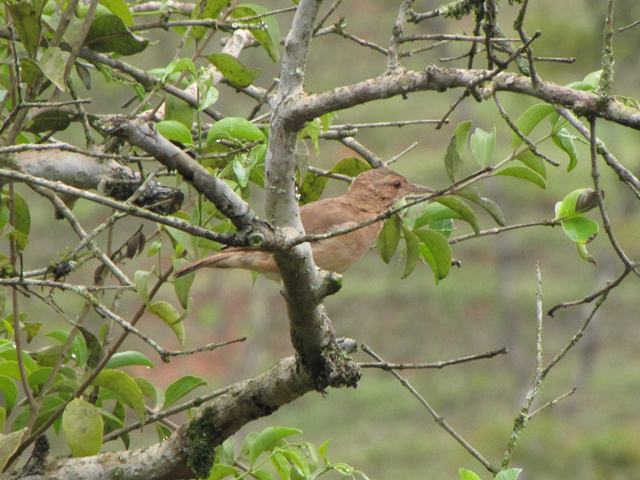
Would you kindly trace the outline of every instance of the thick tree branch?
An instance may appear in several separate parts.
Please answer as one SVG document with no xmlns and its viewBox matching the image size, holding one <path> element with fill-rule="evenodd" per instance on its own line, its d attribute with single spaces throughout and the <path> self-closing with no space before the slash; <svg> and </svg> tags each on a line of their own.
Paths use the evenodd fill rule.
<svg viewBox="0 0 640 480">
<path fill-rule="evenodd" d="M 476 83 L 479 77 L 489 75 L 491 71 L 444 68 L 431 65 L 421 72 L 408 70 L 391 72 L 360 82 L 321 93 L 306 95 L 289 104 L 285 112 L 287 123 L 295 128 L 307 121 L 329 112 L 345 109 L 368 102 L 419 91 L 436 91 L 440 92 L 453 88 L 467 88 Z M 604 105 L 599 101 L 601 96 L 591 92 L 576 90 L 541 80 L 536 88 L 530 78 L 512 72 L 502 72 L 497 74 L 484 87 L 485 91 L 484 98 L 495 91 L 501 91 L 517 93 L 538 98 L 546 102 L 566 107 L 581 115 L 591 114 L 635 129 L 640 129 L 640 112 L 612 99 Z"/>
<path fill-rule="evenodd" d="M 234 385 L 226 392 L 205 405 L 193 419 L 184 425 L 166 441 L 147 448 L 116 452 L 111 452 L 85 458 L 61 458 L 47 464 L 42 474 L 26 476 L 22 480 L 42 480 L 54 478 L 81 480 L 111 480 L 115 478 L 122 480 L 171 480 L 206 476 L 212 463 L 214 448 L 250 421 L 271 414 L 280 407 L 313 390 L 313 383 L 305 371 L 300 369 L 293 357 L 281 361 L 268 371 L 256 377 L 242 381 Z"/>
</svg>

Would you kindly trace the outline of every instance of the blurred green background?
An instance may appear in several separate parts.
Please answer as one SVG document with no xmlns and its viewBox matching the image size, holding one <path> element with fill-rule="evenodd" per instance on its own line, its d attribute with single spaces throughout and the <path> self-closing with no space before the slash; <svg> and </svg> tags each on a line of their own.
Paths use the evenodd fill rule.
<svg viewBox="0 0 640 480">
<path fill-rule="evenodd" d="M 602 232 L 589 248 L 599 265 L 583 262 L 561 230 L 542 227 L 473 240 L 454 246 L 454 255 L 462 264 L 436 287 L 430 270 L 423 265 L 408 279 L 400 280 L 403 264 L 400 254 L 387 266 L 374 251 L 345 275 L 343 291 L 325 301 L 339 336 L 351 337 L 372 347 L 388 361 L 435 361 L 482 352 L 506 345 L 511 352 L 505 356 L 441 370 L 406 372 L 406 376 L 449 423 L 493 462 L 498 464 L 535 366 L 535 267 L 541 262 L 545 309 L 563 301 L 581 298 L 617 276 L 623 269 Z M 640 477 L 640 367 L 636 278 L 629 278 L 606 302 L 580 344 L 551 374 L 540 393 L 538 405 L 577 386 L 575 395 L 535 418 L 524 432 L 513 465 L 524 468 L 526 477 L 540 480 L 568 478 L 626 480 Z M 387 372 L 367 370 L 357 390 L 329 391 L 327 395 L 311 394 L 245 429 L 244 434 L 274 423 L 302 428 L 305 439 L 318 443 L 332 438 L 332 457 L 365 471 L 372 479 L 427 478 L 436 480 L 456 478 L 458 466 L 470 468 L 488 477 L 479 464 L 433 422 L 427 411 Z M 260 372 L 291 352 L 285 308 L 276 284 L 261 278 L 254 283 L 249 273 L 230 271 L 200 271 L 192 291 L 195 307 L 187 321 L 188 347 L 248 335 L 247 342 L 213 352 L 173 360 L 149 370 L 133 370 L 164 386 L 184 374 L 201 375 L 217 387 Z M 538 0 L 531 3 L 525 26 L 529 33 L 540 29 L 543 37 L 534 44 L 537 55 L 577 57 L 575 64 L 537 63 L 541 78 L 561 84 L 578 80 L 599 68 L 605 0 Z M 498 143 L 495 162 L 509 154 L 511 132 L 501 123 L 493 102 L 479 104 L 471 99 L 462 104 L 442 131 L 430 126 L 361 130 L 356 139 L 387 160 L 417 140 L 420 144 L 394 166 L 414 181 L 439 188 L 448 184 L 442 158 L 455 124 L 467 119 L 487 131 L 497 125 Z M 478 188 L 501 205 L 510 224 L 553 217 L 553 204 L 573 189 L 591 185 L 587 145 L 579 145 L 580 163 L 574 171 L 566 173 L 567 157 L 552 145 L 542 149 L 564 166 L 550 170 L 547 190 L 506 176 L 481 182 Z M 333 34 L 313 40 L 307 71 L 306 89 L 315 92 L 383 73 L 386 57 Z M 416 93 L 340 112 L 334 123 L 440 118 L 461 91 Z M 49 205 L 29 194 L 35 220 L 31 244 L 25 255 L 26 269 L 46 265 L 74 241 L 65 224 L 54 220 Z M 608 169 L 602 172 L 609 212 L 621 243 L 632 258 L 640 257 L 640 219 L 636 200 Z M 398 2 L 348 0 L 337 14 L 345 17 L 348 32 L 387 46 Z M 638 98 L 640 27 L 615 36 L 615 93 Z M 579 306 L 545 319 L 545 359 L 550 359 L 579 327 L 589 310 Z M 599 122 L 599 134 L 617 157 L 638 175 L 638 131 Z M 90 111 L 115 113 L 130 94 L 122 85 L 102 82 L 96 75 L 93 89 L 81 94 L 95 99 Z M 127 60 L 147 68 L 158 68 L 170 61 L 178 36 L 154 31 L 155 46 Z M 468 45 L 451 43 L 408 59 L 404 65 L 415 69 L 464 52 Z M 245 116 L 253 103 L 227 86 L 220 86 L 221 97 L 216 107 L 226 115 Z M 471 33 L 472 24 L 437 18 L 407 29 L 416 33 Z M 244 63 L 264 69 L 257 84 L 268 88 L 278 68 L 256 47 L 241 54 Z M 324 168 L 353 153 L 337 142 L 322 142 L 318 159 L 312 151 L 312 164 Z M 80 201 L 75 210 L 87 229 L 102 222 L 111 212 Z M 640 18 L 640 2 L 630 0 L 616 2 L 616 28 Z M 139 325 L 169 346 L 175 341 L 170 332 L 153 317 L 145 317 Z M 43 317 L 47 329 L 66 325 L 34 299 L 28 304 L 32 317 Z M 501 99 L 514 118 L 536 101 L 503 93 Z M 121 222 L 115 233 L 116 243 L 125 239 L 141 222 L 133 219 Z M 515 8 L 501 1 L 502 26 L 509 36 Z M 126 266 L 128 272 L 149 267 L 152 260 L 144 256 Z M 439 2 L 416 1 L 414 7 L 421 12 L 435 8 Z M 134 446 L 155 441 L 151 428 L 144 437 L 134 437 Z M 74 281 L 90 278 L 94 265 L 73 276 Z M 260 2 L 273 9 L 291 5 L 283 0 Z M 277 16 L 284 35 L 292 14 Z M 81 305 L 71 296 L 64 299 L 71 313 Z M 343 184 L 331 183 L 326 194 L 343 192 Z M 121 300 L 132 312 L 138 302 L 132 297 Z M 59 138 L 78 141 L 78 132 L 68 131 Z M 495 226 L 487 215 L 480 217 L 483 229 Z M 128 346 L 147 352 L 146 346 L 133 339 Z M 254 206 L 262 212 L 260 192 L 256 192 Z M 207 54 L 219 49 L 219 42 L 213 41 Z M 461 223 L 454 234 L 469 233 Z M 162 294 L 174 301 L 170 287 Z M 465 60 L 446 65 L 465 67 Z M 90 326 L 97 329 L 98 319 L 92 317 Z"/>
</svg>

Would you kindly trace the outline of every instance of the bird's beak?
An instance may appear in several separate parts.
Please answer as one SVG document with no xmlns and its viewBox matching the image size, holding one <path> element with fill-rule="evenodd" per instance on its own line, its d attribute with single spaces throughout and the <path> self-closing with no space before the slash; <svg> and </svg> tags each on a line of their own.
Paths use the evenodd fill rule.
<svg viewBox="0 0 640 480">
<path fill-rule="evenodd" d="M 421 197 L 434 192 L 432 188 L 417 184 L 410 184 L 409 188 L 410 188 L 409 192 L 405 198 L 412 199 Z"/>
</svg>

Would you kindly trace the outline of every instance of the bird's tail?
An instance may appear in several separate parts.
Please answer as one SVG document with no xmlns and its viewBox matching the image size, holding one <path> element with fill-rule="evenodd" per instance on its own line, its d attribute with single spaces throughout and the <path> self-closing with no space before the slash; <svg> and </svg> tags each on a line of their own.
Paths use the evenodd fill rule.
<svg viewBox="0 0 640 480">
<path fill-rule="evenodd" d="M 252 270 L 261 272 L 268 269 L 265 263 L 273 263 L 273 261 L 269 262 L 271 256 L 265 252 L 238 248 L 230 248 L 196 261 L 180 269 L 175 272 L 175 277 L 179 277 L 188 274 L 205 267 L 212 268 L 238 268 Z"/>
</svg>

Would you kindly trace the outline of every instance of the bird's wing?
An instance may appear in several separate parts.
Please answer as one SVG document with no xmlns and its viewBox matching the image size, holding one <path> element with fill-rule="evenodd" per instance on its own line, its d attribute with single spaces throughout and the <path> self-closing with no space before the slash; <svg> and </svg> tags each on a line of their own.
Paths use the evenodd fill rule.
<svg viewBox="0 0 640 480">
<path fill-rule="evenodd" d="M 351 207 L 337 198 L 328 198 L 304 205 L 300 210 L 301 218 L 306 234 L 316 234 L 325 233 L 353 226 L 359 223 L 359 220 Z"/>
</svg>

